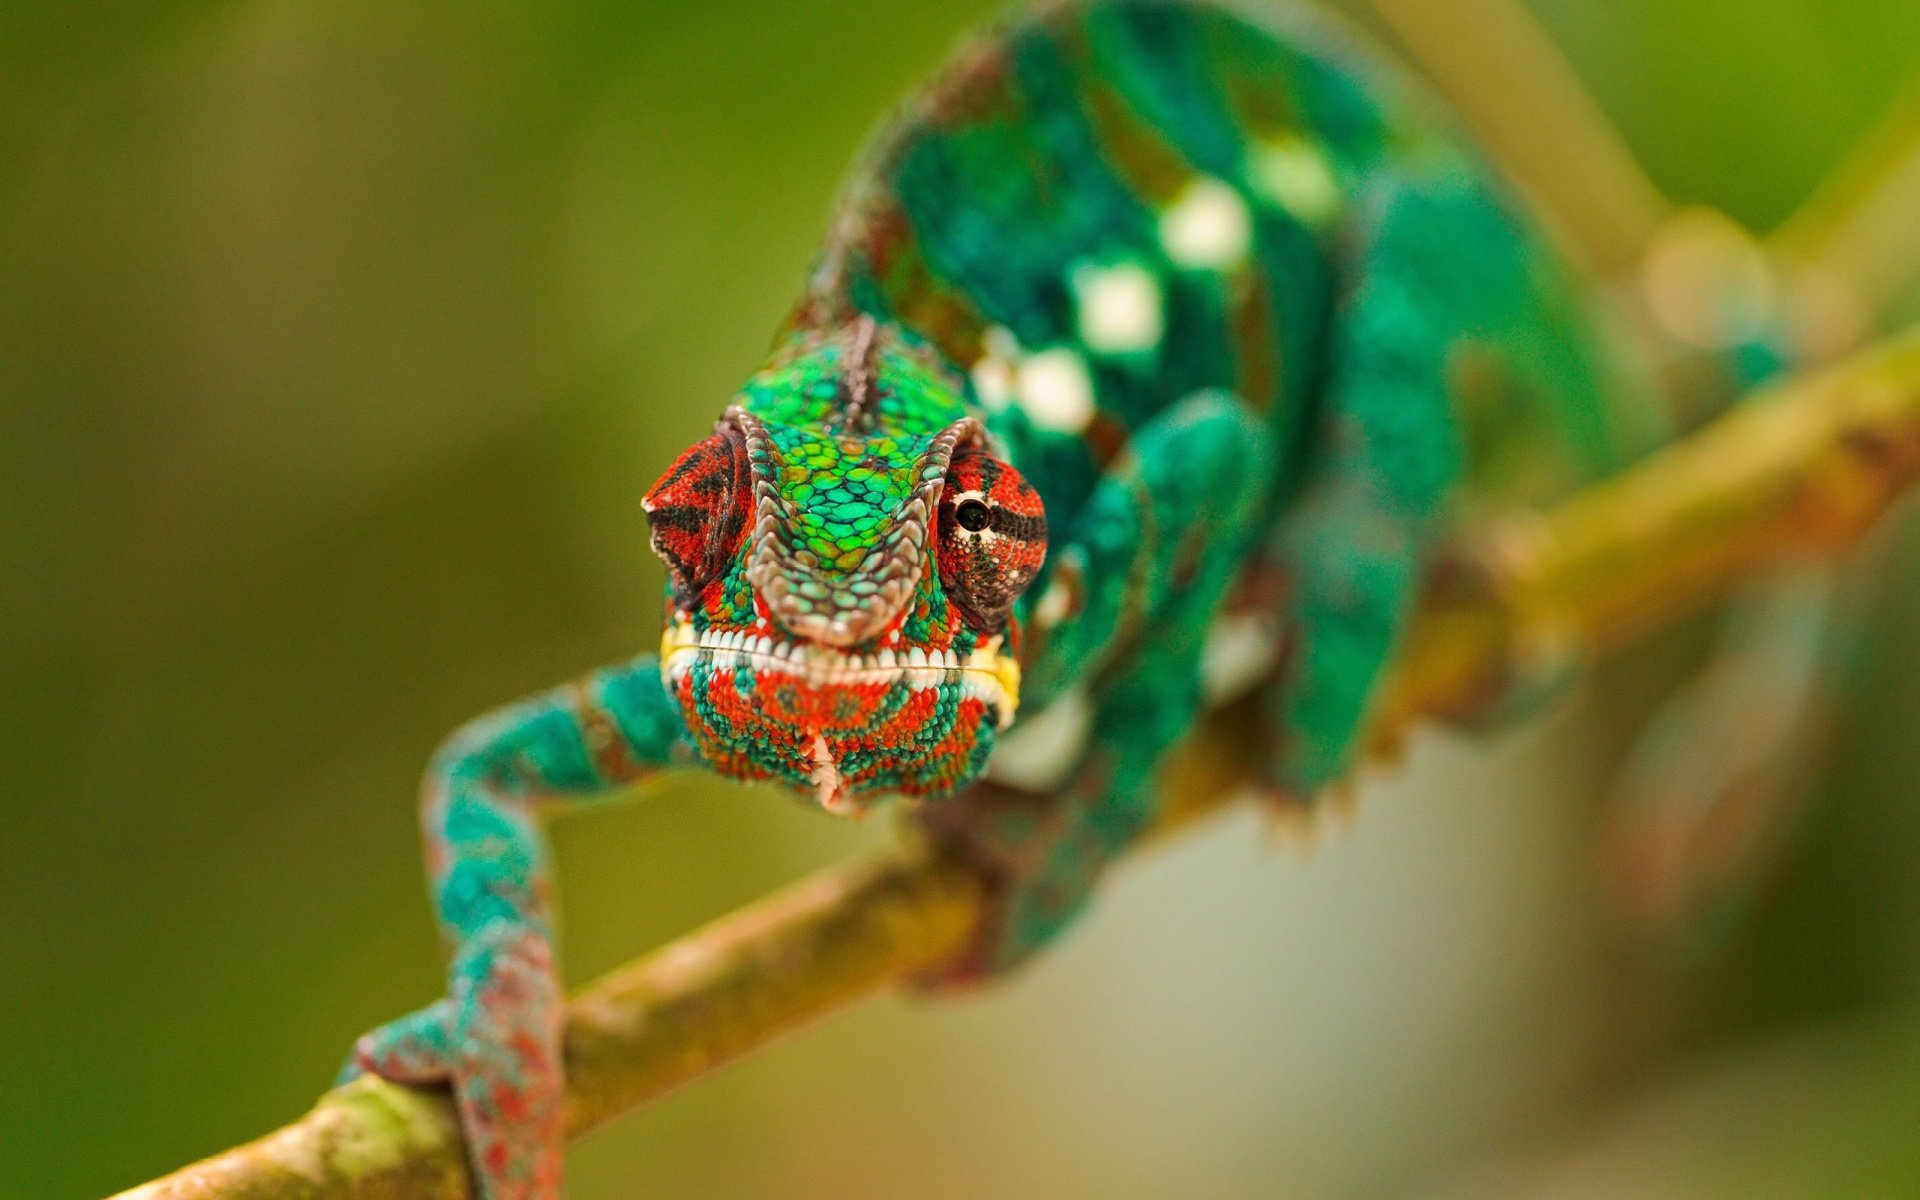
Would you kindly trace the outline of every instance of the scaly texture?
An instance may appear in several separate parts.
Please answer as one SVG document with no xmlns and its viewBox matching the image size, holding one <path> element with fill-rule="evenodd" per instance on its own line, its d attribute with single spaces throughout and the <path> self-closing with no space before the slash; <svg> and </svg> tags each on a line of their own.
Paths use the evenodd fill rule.
<svg viewBox="0 0 1920 1200">
<path fill-rule="evenodd" d="M 1269 25 L 1214 4 L 1111 0 L 1034 6 L 969 44 L 889 121 L 858 165 L 789 325 L 707 438 L 672 466 L 645 502 L 671 575 L 662 652 L 583 692 L 596 703 L 543 703 L 459 737 L 429 779 L 426 834 L 453 960 L 449 999 L 371 1037 L 358 1061 L 391 1079 L 451 1079 L 487 1200 L 552 1197 L 559 1180 L 558 1010 L 537 811 L 678 761 L 791 787 L 833 811 L 861 811 L 885 795 L 906 794 L 943 855 L 969 864 L 988 897 L 975 937 L 921 976 L 943 986 L 1001 974 L 1047 944 L 1083 906 L 1103 871 L 1163 810 L 1158 767 L 1198 717 L 1278 674 L 1266 710 L 1267 784 L 1301 804 L 1346 770 L 1435 561 L 1464 514 L 1557 495 L 1640 454 L 1664 426 L 1657 406 L 1615 385 L 1626 374 L 1591 334 L 1572 286 L 1451 129 L 1399 81 L 1306 21 Z M 989 772 L 1047 797 L 1016 805 L 965 787 Z"/>
</svg>

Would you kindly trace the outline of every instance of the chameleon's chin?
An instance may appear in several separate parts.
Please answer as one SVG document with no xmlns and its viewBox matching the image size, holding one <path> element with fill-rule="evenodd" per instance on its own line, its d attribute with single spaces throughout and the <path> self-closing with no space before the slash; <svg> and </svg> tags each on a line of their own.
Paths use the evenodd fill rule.
<svg viewBox="0 0 1920 1200">
<path fill-rule="evenodd" d="M 995 638 L 967 655 L 911 648 L 860 654 L 806 642 L 780 642 L 747 630 L 696 630 L 684 624 L 669 628 L 662 642 L 662 671 L 702 752 L 716 771 L 736 778 L 777 781 L 806 794 L 829 811 L 859 813 L 890 793 L 929 798 L 950 794 L 980 775 L 1001 729 L 1011 722 L 1018 702 L 1020 668 Z"/>
</svg>

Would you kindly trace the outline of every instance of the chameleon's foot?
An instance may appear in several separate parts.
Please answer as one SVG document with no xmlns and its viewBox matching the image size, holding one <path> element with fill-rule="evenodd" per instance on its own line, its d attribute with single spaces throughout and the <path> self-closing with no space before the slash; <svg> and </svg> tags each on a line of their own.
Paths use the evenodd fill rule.
<svg viewBox="0 0 1920 1200">
<path fill-rule="evenodd" d="M 1019 968 L 1052 942 L 1086 905 L 1106 858 L 1070 819 L 1070 808 L 1057 797 L 1037 796 L 988 784 L 977 786 L 960 796 L 924 807 L 917 818 L 942 855 L 962 862 L 982 878 L 986 892 L 983 914 L 967 947 L 958 956 L 915 979 L 916 985 L 930 991 L 957 990 L 993 981 Z"/>
<path fill-rule="evenodd" d="M 1652 946 L 1687 955 L 1721 950 L 1739 928 L 1794 836 L 1836 716 L 1837 634 L 1844 632 L 1832 570 L 1813 567 L 1766 580 L 1735 599 L 1723 621 L 1722 642 L 1713 658 L 1668 698 L 1645 726 L 1615 786 L 1601 827 L 1602 873 L 1630 930 Z"/>
<path fill-rule="evenodd" d="M 1330 785 L 1311 798 L 1302 798 L 1300 793 L 1280 787 L 1256 785 L 1254 793 L 1265 837 L 1274 849 L 1289 852 L 1301 861 L 1310 860 L 1329 834 L 1350 831 L 1358 818 L 1358 788 L 1349 777 Z"/>
<path fill-rule="evenodd" d="M 481 1200 L 558 1200 L 562 1193 L 564 1085 L 559 1051 L 564 1005 L 549 948 L 537 934 L 526 930 L 503 930 L 497 937 L 489 931 L 462 948 L 453 965 L 451 996 L 368 1034 L 358 1041 L 344 1075 L 370 1072 L 400 1084 L 451 1085 Z"/>
</svg>

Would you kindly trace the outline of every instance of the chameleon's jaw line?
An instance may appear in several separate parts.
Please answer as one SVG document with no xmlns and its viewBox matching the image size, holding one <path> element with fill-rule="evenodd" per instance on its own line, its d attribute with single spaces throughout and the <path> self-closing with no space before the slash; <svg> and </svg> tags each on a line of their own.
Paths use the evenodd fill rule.
<svg viewBox="0 0 1920 1200">
<path fill-rule="evenodd" d="M 1000 652 L 1001 639 L 995 637 L 964 658 L 950 651 L 888 650 L 862 655 L 815 643 L 788 643 L 743 631 L 695 631 L 691 623 L 671 624 L 663 635 L 660 658 L 664 675 L 670 686 L 676 686 L 703 656 L 708 656 L 716 667 L 789 677 L 811 686 L 824 687 L 900 682 L 923 689 L 956 679 L 965 693 L 993 707 L 1001 730 L 1010 725 L 1018 708 L 1021 674 L 1017 661 Z"/>
</svg>

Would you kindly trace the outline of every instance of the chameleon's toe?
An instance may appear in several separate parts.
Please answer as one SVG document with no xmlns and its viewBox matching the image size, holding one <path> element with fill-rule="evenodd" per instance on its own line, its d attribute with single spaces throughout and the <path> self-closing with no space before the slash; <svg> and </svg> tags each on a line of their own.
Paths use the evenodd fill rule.
<svg viewBox="0 0 1920 1200">
<path fill-rule="evenodd" d="M 367 1072 L 395 1082 L 413 1085 L 433 1085 L 452 1081 L 451 1057 L 448 1048 L 451 1029 L 452 1007 L 445 999 L 392 1022 L 360 1038 L 339 1077 L 342 1084 Z"/>
<path fill-rule="evenodd" d="M 557 1200 L 562 1195 L 564 1083 L 559 1052 L 564 1005 L 546 943 L 532 932 L 505 930 L 494 936 L 484 935 L 462 948 L 453 965 L 451 997 L 366 1035 L 356 1047 L 348 1072 L 365 1071 L 409 1085 L 451 1084 L 481 1200 Z"/>
</svg>

